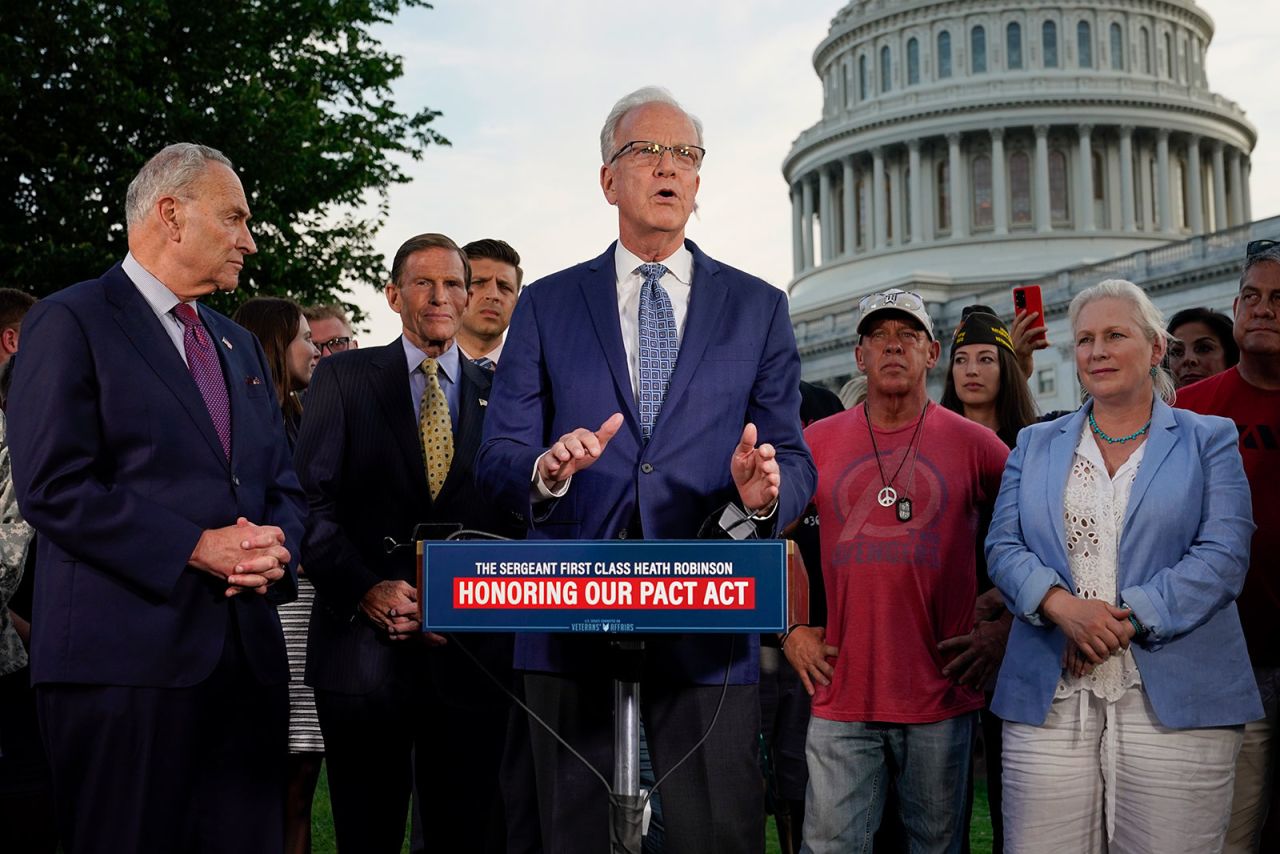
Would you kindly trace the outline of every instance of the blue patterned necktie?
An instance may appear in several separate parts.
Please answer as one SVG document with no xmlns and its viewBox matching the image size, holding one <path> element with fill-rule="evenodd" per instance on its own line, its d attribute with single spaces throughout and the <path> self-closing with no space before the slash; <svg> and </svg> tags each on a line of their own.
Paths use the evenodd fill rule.
<svg viewBox="0 0 1280 854">
<path fill-rule="evenodd" d="M 669 386 L 679 347 L 676 325 L 671 300 L 659 280 L 669 271 L 663 264 L 646 262 L 637 269 L 643 278 L 639 306 L 639 401 L 642 438 L 647 442 L 650 438 Z"/>
</svg>

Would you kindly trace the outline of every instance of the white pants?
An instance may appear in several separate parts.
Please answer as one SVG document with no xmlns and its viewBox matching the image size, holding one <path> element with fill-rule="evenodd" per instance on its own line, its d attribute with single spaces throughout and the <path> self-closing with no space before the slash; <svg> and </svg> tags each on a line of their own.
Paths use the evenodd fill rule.
<svg viewBox="0 0 1280 854">
<path fill-rule="evenodd" d="M 1228 854 L 1252 854 L 1259 851 L 1261 829 L 1266 821 L 1271 794 L 1277 745 L 1275 735 L 1280 718 L 1280 668 L 1254 668 L 1266 715 L 1263 719 L 1248 723 L 1245 728 L 1243 744 L 1237 761 L 1231 815 L 1224 851 Z"/>
<path fill-rule="evenodd" d="M 1240 747 L 1243 727 L 1172 730 L 1159 724 L 1140 685 L 1127 690 L 1108 710 L 1108 704 L 1088 692 L 1054 701 L 1043 726 L 1005 722 L 1003 760 L 1005 850 L 1011 854 L 1070 852 L 1074 854 L 1180 854 L 1214 854 L 1221 851 L 1229 817 L 1235 760 Z M 1104 783 L 1108 768 L 1114 769 L 1114 787 L 1109 793 Z M 1108 840 L 1107 824 L 1114 825 L 1114 837 Z M 1114 813 L 1108 817 L 1107 806 L 1113 804 Z"/>
</svg>

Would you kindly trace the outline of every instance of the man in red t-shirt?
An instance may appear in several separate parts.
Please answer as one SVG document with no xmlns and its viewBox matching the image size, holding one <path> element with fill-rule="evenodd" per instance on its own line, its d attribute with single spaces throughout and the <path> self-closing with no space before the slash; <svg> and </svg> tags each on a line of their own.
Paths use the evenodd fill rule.
<svg viewBox="0 0 1280 854">
<path fill-rule="evenodd" d="M 869 384 L 866 404 L 818 422 L 804 431 L 818 469 L 817 504 L 827 608 L 826 627 L 799 627 L 788 635 L 782 649 L 814 697 L 806 750 L 809 776 L 804 837 L 806 850 L 817 854 L 863 850 L 879 824 L 891 779 L 899 798 L 902 820 L 913 850 L 958 850 L 964 830 L 970 750 L 982 693 L 945 677 L 938 642 L 972 631 L 976 590 L 975 543 L 980 508 L 994 503 L 1008 451 L 995 433 L 929 401 L 924 378 L 941 353 L 925 308 L 918 294 L 894 290 L 863 299 L 855 357 Z"/>
<path fill-rule="evenodd" d="M 1260 240 L 1249 243 L 1239 292 L 1233 304 L 1234 318 L 1233 332 L 1240 351 L 1239 365 L 1177 391 L 1176 405 L 1200 413 L 1231 417 L 1240 432 L 1239 448 L 1252 492 L 1252 509 L 1256 527 L 1251 546 L 1251 561 L 1245 584 L 1237 602 L 1251 661 L 1267 717 L 1247 725 L 1237 764 L 1232 813 L 1224 853 L 1280 850 L 1280 810 L 1272 784 L 1280 735 L 1280 496 L 1280 341 L 1280 241 Z M 1270 810 L 1266 844 L 1262 843 L 1263 826 Z"/>
</svg>

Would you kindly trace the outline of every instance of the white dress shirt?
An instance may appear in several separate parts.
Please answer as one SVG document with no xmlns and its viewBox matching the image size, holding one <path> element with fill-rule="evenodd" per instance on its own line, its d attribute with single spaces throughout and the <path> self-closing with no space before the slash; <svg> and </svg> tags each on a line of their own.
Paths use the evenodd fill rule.
<svg viewBox="0 0 1280 854">
<path fill-rule="evenodd" d="M 132 254 L 128 253 L 122 263 L 122 269 L 150 306 L 185 364 L 187 360 L 183 338 L 184 334 L 184 326 L 172 311 L 181 301 L 176 294 L 142 266 Z M 192 302 L 192 307 L 199 313 L 198 303 Z"/>
</svg>

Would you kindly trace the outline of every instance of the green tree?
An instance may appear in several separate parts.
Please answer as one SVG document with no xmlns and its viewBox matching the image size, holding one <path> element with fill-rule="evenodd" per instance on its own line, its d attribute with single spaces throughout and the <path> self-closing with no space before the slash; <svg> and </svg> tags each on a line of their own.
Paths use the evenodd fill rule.
<svg viewBox="0 0 1280 854">
<path fill-rule="evenodd" d="M 410 115 L 397 109 L 389 87 L 402 73 L 402 58 L 385 52 L 371 34 L 372 26 L 390 21 L 403 7 L 430 6 L 422 0 L 122 0 L 112 3 L 83 0 L 18 0 L 0 3 L 0 275 L 0 284 L 45 294 L 100 273 L 126 253 L 123 205 L 126 186 L 148 156 L 173 141 L 201 142 L 222 150 L 237 166 L 248 194 L 259 253 L 248 262 L 239 291 L 220 308 L 258 292 L 290 296 L 305 303 L 333 299 L 343 286 L 378 285 L 385 279 L 385 261 L 372 247 L 372 237 L 386 218 L 388 187 L 408 180 L 398 162 L 421 158 L 428 143 L 449 144 L 430 125 L 440 113 L 427 109 Z"/>
</svg>

